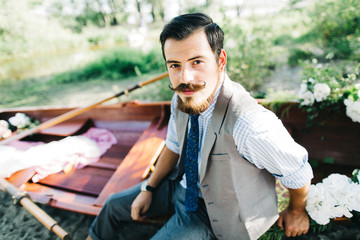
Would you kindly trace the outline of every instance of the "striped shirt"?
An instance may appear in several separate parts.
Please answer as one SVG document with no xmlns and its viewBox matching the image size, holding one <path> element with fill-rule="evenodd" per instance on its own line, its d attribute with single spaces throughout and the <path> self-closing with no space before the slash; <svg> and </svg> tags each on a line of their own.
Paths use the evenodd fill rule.
<svg viewBox="0 0 360 240">
<path fill-rule="evenodd" d="M 233 135 L 234 142 L 241 157 L 242 157 L 260 169 L 265 169 L 280 180 L 285 187 L 294 189 L 301 188 L 313 178 L 313 174 L 312 169 L 308 162 L 308 155 L 307 151 L 293 140 L 281 122 L 274 113 L 264 108 L 250 111 L 248 111 L 238 118 L 234 126 Z M 201 154 L 214 108 L 221 89 L 221 85 L 216 92 L 215 99 L 205 111 L 200 114 L 199 119 L 199 132 L 200 148 L 198 156 L 199 168 L 200 173 L 201 159 Z M 177 94 L 174 94 L 171 103 L 171 113 L 166 140 L 166 146 L 172 151 L 179 154 L 180 150 L 178 142 L 175 124 L 174 112 L 177 105 Z M 186 188 L 186 180 L 184 176 L 180 184 Z"/>
</svg>

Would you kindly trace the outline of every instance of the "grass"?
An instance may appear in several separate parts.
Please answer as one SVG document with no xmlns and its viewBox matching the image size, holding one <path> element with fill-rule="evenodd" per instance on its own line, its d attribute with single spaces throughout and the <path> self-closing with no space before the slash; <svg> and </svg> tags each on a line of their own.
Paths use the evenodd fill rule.
<svg viewBox="0 0 360 240">
<path fill-rule="evenodd" d="M 121 47 L 117 47 L 110 50 L 101 51 L 101 54 L 95 53 L 87 53 L 88 56 L 93 55 L 97 55 L 92 62 L 83 57 L 86 61 L 71 70 L 70 65 L 66 60 L 72 60 L 71 56 L 62 60 L 57 59 L 48 63 L 50 68 L 59 65 L 67 71 L 58 73 L 30 78 L 17 79 L 13 77 L 13 79 L 0 81 L 0 108 L 4 108 L 24 106 L 58 105 L 67 105 L 76 106 L 90 104 L 94 102 L 113 95 L 121 90 L 129 87 L 140 81 L 146 80 L 166 70 L 165 69 L 160 51 L 153 50 L 146 52 L 136 49 L 132 49 Z M 149 86 L 150 91 L 138 90 L 140 93 L 130 95 L 142 100 L 169 100 L 171 95 L 168 89 L 166 80 L 161 83 L 154 83 L 155 87 Z"/>
<path fill-rule="evenodd" d="M 127 40 L 127 34 L 134 30 L 129 26 L 120 26 L 104 28 L 85 27 L 79 35 L 65 28 L 53 19 L 49 21 L 44 17 L 36 18 L 34 13 L 20 6 L 15 12 L 17 5 L 11 2 L 3 2 L 6 18 L 0 16 L 0 66 L 0 108 L 45 105 L 81 105 L 100 97 L 114 93 L 116 89 L 122 89 L 137 81 L 165 70 L 157 38 L 163 24 L 155 23 L 150 26 L 146 42 L 156 42 L 154 51 L 144 52 L 139 49 L 130 49 L 124 44 Z M 224 15 L 219 22 L 226 33 L 225 45 L 229 59 L 227 69 L 231 78 L 241 83 L 256 97 L 271 95 L 280 90 L 286 91 L 299 86 L 303 71 L 299 61 L 315 57 L 327 61 L 326 56 L 339 56 L 338 52 L 333 49 L 333 45 L 322 48 L 323 44 L 315 28 L 323 23 L 319 17 L 327 4 L 322 4 L 320 10 L 311 10 L 311 5 L 304 8 L 289 7 L 275 14 L 231 20 Z M 167 89 L 168 81 L 163 81 L 139 90 L 128 96 L 127 99 L 154 100 L 170 100 L 171 92 Z M 340 9 L 349 20 L 348 29 L 353 29 L 352 24 L 353 8 L 346 3 L 359 4 L 351 0 L 325 0 L 338 3 Z M 345 36 L 353 50 L 360 46 L 359 30 Z M 327 17 L 327 22 L 332 22 L 338 26 L 342 18 Z M 359 51 L 355 51 L 350 57 L 354 59 L 359 58 Z M 20 0 L 21 4 L 27 0 Z M 331 30 L 331 26 L 325 25 Z"/>
<path fill-rule="evenodd" d="M 63 84 L 47 84 L 49 77 L 23 80 L 16 84 L 0 83 L 0 108 L 9 108 L 31 106 L 83 106 L 91 104 L 114 95 L 119 92 L 134 85 L 139 82 L 147 80 L 158 75 L 157 71 L 139 76 L 133 76 L 118 80 L 94 79 L 84 82 L 75 82 Z M 146 86 L 118 99 L 120 101 L 126 101 L 136 99 L 146 101 L 169 100 L 172 92 L 167 88 L 168 82 L 167 78 L 157 82 Z M 113 102 L 118 100 L 113 100 Z"/>
</svg>

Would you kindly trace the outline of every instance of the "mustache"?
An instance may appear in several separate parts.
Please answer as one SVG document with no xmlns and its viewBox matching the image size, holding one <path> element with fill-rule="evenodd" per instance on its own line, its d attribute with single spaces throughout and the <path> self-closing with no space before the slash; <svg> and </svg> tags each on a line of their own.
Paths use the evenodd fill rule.
<svg viewBox="0 0 360 240">
<path fill-rule="evenodd" d="M 171 90 L 177 92 L 192 91 L 198 91 L 204 89 L 206 85 L 206 82 L 202 81 L 198 83 L 191 83 L 191 82 L 186 84 L 184 83 L 179 84 L 177 87 L 173 87 L 171 84 L 167 86 L 171 89 Z"/>
</svg>

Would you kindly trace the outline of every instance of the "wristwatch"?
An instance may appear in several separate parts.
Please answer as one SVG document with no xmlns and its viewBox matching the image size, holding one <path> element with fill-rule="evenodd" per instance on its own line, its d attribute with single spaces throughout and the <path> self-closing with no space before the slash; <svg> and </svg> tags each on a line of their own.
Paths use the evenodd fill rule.
<svg viewBox="0 0 360 240">
<path fill-rule="evenodd" d="M 150 186 L 147 181 L 146 181 L 142 183 L 141 187 L 141 191 L 144 192 L 146 191 L 153 192 L 155 191 L 155 187 Z"/>
</svg>

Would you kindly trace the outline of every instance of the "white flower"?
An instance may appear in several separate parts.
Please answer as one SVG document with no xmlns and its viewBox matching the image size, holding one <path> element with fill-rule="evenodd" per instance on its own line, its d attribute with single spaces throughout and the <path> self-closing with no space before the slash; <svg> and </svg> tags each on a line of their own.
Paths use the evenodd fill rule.
<svg viewBox="0 0 360 240">
<path fill-rule="evenodd" d="M 353 181 L 348 188 L 346 199 L 346 204 L 349 210 L 352 211 L 356 211 L 360 212 L 360 184 L 354 183 Z"/>
<path fill-rule="evenodd" d="M 319 224 L 324 225 L 328 223 L 329 223 L 330 219 L 333 218 L 332 211 L 330 211 L 336 203 L 334 199 L 329 196 L 329 193 L 325 187 L 323 183 L 319 183 L 315 185 L 311 185 L 309 190 L 307 203 L 306 205 L 306 209 L 311 218 L 317 222 Z"/>
<path fill-rule="evenodd" d="M 311 185 L 309 190 L 307 203 L 306 205 L 306 209 L 311 218 L 319 224 L 324 225 L 329 223 L 330 219 L 338 217 L 344 217 L 350 218 L 353 216 L 351 211 L 360 211 L 360 184 L 351 181 L 351 179 L 344 175 L 336 174 L 331 174 L 328 178 L 324 179 L 322 183 L 319 183 L 315 185 Z"/>
<path fill-rule="evenodd" d="M 307 90 L 307 84 L 303 82 L 303 84 L 302 82 L 300 86 L 299 95 L 300 95 L 304 94 Z"/>
<path fill-rule="evenodd" d="M 25 127 L 31 123 L 31 119 L 23 113 L 15 113 L 17 114 L 13 117 L 9 118 L 9 122 L 14 126 L 15 126 L 20 129 Z"/>
<path fill-rule="evenodd" d="M 314 86 L 314 95 L 317 102 L 319 102 L 326 99 L 329 95 L 331 91 L 330 87 L 325 83 L 316 83 Z"/>
<path fill-rule="evenodd" d="M 346 112 L 347 116 L 351 118 L 353 122 L 359 122 L 360 124 L 360 99 L 354 102 L 353 101 L 349 99 L 345 99 L 344 102 L 344 103 L 346 106 Z"/>
<path fill-rule="evenodd" d="M 325 185 L 330 188 L 330 189 L 335 190 L 341 189 L 347 186 L 351 181 L 352 180 L 348 177 L 347 176 L 335 173 L 330 175 L 327 178 L 322 181 L 324 185 Z"/>
<path fill-rule="evenodd" d="M 0 139 L 2 138 L 6 138 L 10 136 L 12 133 L 10 129 L 8 128 L 9 126 L 8 127 L 8 122 L 7 122 L 4 120 L 0 120 Z"/>
<path fill-rule="evenodd" d="M 309 91 L 307 91 L 305 92 L 301 94 L 300 93 L 300 97 L 303 101 L 299 104 L 303 105 L 307 105 L 311 106 L 314 102 L 315 101 L 315 97 L 313 93 Z"/>
</svg>

